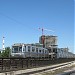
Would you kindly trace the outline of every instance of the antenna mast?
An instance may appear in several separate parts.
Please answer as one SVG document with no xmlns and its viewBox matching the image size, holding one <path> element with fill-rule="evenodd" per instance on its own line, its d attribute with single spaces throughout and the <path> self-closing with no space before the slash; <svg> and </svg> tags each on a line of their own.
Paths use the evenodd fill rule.
<svg viewBox="0 0 75 75">
<path fill-rule="evenodd" d="M 5 50 L 4 39 L 6 37 L 3 37 L 2 40 L 2 46 L 3 50 Z"/>
</svg>

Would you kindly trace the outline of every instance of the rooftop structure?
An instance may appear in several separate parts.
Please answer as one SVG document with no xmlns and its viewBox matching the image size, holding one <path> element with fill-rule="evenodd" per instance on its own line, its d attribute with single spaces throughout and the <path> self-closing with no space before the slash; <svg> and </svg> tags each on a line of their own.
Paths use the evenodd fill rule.
<svg viewBox="0 0 75 75">
<path fill-rule="evenodd" d="M 51 47 L 52 46 L 57 46 L 57 36 L 49 35 L 45 36 L 47 35 L 43 35 L 39 38 L 39 42 L 41 45 L 42 43 L 44 47 L 47 48 Z"/>
</svg>

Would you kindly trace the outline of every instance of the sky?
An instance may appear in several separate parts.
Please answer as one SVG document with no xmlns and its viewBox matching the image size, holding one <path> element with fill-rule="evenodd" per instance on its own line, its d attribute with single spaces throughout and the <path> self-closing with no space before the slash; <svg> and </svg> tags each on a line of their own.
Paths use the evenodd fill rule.
<svg viewBox="0 0 75 75">
<path fill-rule="evenodd" d="M 39 41 L 39 36 L 43 35 L 42 34 L 42 31 L 37 28 L 41 27 L 39 28 L 45 28 L 51 30 L 55 31 L 54 32 L 46 31 L 44 31 L 44 35 L 54 35 L 58 36 L 58 43 L 57 43 L 59 48 L 63 47 L 61 48 L 67 47 L 69 48 L 71 52 L 75 53 L 75 48 L 74 41 L 75 43 L 74 36 L 74 27 L 75 29 L 74 24 L 75 26 L 74 21 L 75 23 L 74 18 L 74 8 L 75 10 L 74 5 L 74 0 L 0 0 L 0 50 L 2 47 L 2 38 L 4 35 L 5 39 L 5 47 L 10 46 L 10 48 L 12 44 L 17 43 L 38 43 Z"/>
</svg>

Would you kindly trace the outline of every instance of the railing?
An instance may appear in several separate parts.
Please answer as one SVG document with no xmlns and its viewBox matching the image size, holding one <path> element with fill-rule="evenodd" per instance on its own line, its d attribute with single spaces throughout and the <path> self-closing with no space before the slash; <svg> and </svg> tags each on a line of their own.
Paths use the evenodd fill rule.
<svg viewBox="0 0 75 75">
<path fill-rule="evenodd" d="M 64 59 L 66 58 L 62 59 L 56 59 L 52 60 L 48 58 L 0 58 L 0 72 L 7 71 L 16 70 L 20 69 L 24 69 L 36 67 L 44 66 L 54 64 L 60 63 L 67 62 L 75 60 L 75 59 L 70 58 L 72 59 Z"/>
</svg>

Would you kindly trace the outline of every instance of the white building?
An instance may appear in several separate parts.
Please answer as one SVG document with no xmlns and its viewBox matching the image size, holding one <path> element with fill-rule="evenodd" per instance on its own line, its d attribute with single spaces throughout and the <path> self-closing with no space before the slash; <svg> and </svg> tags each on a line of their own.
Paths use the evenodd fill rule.
<svg viewBox="0 0 75 75">
<path fill-rule="evenodd" d="M 14 56 L 18 57 L 20 56 L 21 57 L 25 57 L 23 58 L 28 57 L 36 57 L 34 58 L 41 57 L 48 57 L 49 51 L 45 48 L 43 48 L 41 44 L 28 44 L 18 43 L 13 45 L 12 44 L 11 56 L 12 56 L 16 57 Z"/>
<path fill-rule="evenodd" d="M 75 58 L 75 54 L 72 53 L 68 51 L 70 49 L 66 48 L 58 48 L 57 53 L 57 58 Z"/>
</svg>

